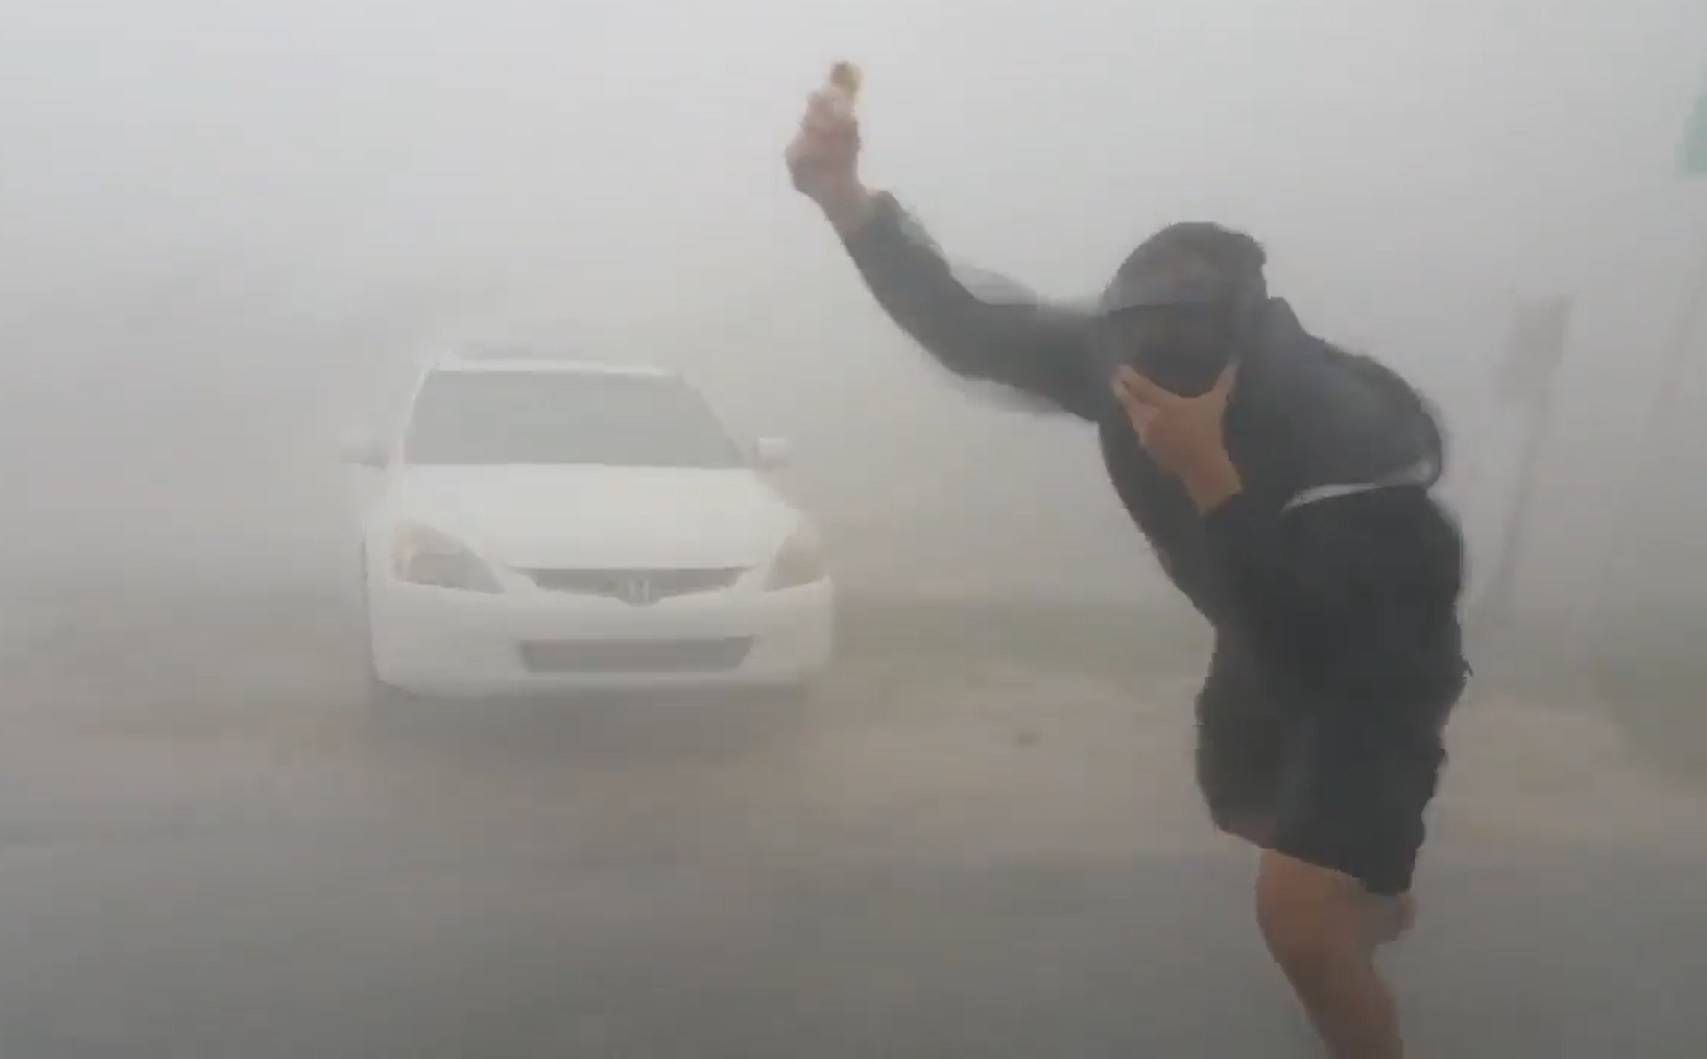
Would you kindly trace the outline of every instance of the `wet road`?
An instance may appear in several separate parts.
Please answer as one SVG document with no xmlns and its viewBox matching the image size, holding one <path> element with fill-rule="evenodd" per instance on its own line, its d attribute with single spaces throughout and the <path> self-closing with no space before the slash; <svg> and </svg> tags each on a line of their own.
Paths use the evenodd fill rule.
<svg viewBox="0 0 1707 1059">
<path fill-rule="evenodd" d="M 1310 1038 L 1250 927 L 1248 854 L 1210 834 L 1188 780 L 1190 657 L 1177 676 L 862 643 L 811 705 L 726 701 L 471 705 L 376 729 L 363 718 L 347 607 L 306 591 L 169 602 L 142 588 L 109 596 L 37 597 L 11 615 L 0 789 L 0 1056 L 802 1057 L 1313 1056 Z M 1707 792 L 1651 772 L 1593 713 L 1546 711 L 1487 694 L 1456 721 L 1454 758 L 1421 877 L 1422 925 L 1389 959 L 1421 1057 L 1698 1056 L 1707 1030 L 1698 988 L 1707 978 Z"/>
</svg>

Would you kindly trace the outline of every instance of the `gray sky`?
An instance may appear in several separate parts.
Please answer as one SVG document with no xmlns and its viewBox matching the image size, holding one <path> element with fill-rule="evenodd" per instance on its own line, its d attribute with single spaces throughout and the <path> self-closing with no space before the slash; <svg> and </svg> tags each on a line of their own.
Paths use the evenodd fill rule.
<svg viewBox="0 0 1707 1059">
<path fill-rule="evenodd" d="M 69 511 L 127 504 L 180 513 L 183 532 L 198 532 L 215 509 L 231 525 L 280 524 L 325 493 L 328 441 L 403 359 L 435 338 L 473 331 L 546 336 L 602 358 L 659 360 L 692 368 L 744 432 L 790 433 L 802 447 L 798 489 L 869 553 L 852 557 L 875 577 L 904 558 L 955 586 L 1037 551 L 1039 542 L 988 534 L 969 552 L 961 531 L 1058 503 L 1066 509 L 1045 553 L 1094 553 L 1115 571 L 1096 585 L 1152 584 L 1081 429 L 992 409 L 943 382 L 871 306 L 823 226 L 787 188 L 778 157 L 807 90 L 842 55 L 866 66 L 869 176 L 904 195 L 952 252 L 1066 296 L 1094 289 L 1136 239 L 1167 221 L 1202 216 L 1249 228 L 1270 246 L 1272 281 L 1324 335 L 1379 353 L 1412 374 L 1446 405 L 1460 441 L 1455 486 L 1481 548 L 1497 522 L 1513 438 L 1482 393 L 1514 297 L 1576 291 L 1581 315 L 1564 391 L 1561 463 L 1606 456 L 1642 409 L 1692 249 L 1707 228 L 1707 185 L 1683 186 L 1672 174 L 1681 122 L 1707 68 L 1707 7 L 1687 0 L 1357 3 L 1211 0 L 1169 5 L 1072 0 L 1030 5 L 911 0 L 825 5 L 752 0 L 554 3 L 343 0 L 284 4 L 106 0 L 11 10 L 0 50 L 10 86 L 0 99 L 8 162 L 0 177 L 12 448 Z M 1563 480 L 1548 495 L 1554 521 L 1581 508 L 1583 487 Z M 91 483 L 112 477 L 128 489 L 122 504 Z M 1600 375 L 1609 362 L 1632 377 L 1609 389 Z M 966 487 L 949 495 L 934 483 L 948 472 Z M 1559 535 L 1562 564 L 1584 534 Z"/>
</svg>

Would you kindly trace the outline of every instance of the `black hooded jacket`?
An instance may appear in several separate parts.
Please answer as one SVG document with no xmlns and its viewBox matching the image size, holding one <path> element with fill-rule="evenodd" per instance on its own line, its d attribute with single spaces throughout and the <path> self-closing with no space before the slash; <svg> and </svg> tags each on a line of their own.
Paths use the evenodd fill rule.
<svg viewBox="0 0 1707 1059">
<path fill-rule="evenodd" d="M 1425 405 L 1402 379 L 1373 360 L 1346 353 L 1308 334 L 1283 300 L 1271 299 L 1259 308 L 1254 336 L 1238 353 L 1241 373 L 1226 414 L 1227 443 L 1246 489 L 1206 517 L 1198 514 L 1178 481 L 1151 462 L 1112 393 L 1109 369 L 1092 338 L 1095 314 L 1043 303 L 1016 285 L 984 273 L 974 278 L 952 269 L 930 238 L 891 197 L 879 196 L 874 216 L 847 240 L 849 252 L 883 309 L 946 367 L 961 377 L 1004 384 L 1044 404 L 1098 424 L 1105 463 L 1119 497 L 1149 541 L 1170 579 L 1215 626 L 1222 645 L 1231 637 L 1264 668 L 1276 693 L 1296 692 L 1305 698 L 1438 695 L 1433 685 L 1462 677 L 1456 606 L 1462 578 L 1462 546 L 1456 527 L 1428 494 L 1442 467 L 1441 437 Z"/>
</svg>

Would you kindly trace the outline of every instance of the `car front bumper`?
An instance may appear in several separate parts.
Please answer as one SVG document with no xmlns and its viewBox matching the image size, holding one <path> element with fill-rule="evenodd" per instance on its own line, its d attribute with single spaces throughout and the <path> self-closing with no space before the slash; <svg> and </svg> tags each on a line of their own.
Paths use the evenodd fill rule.
<svg viewBox="0 0 1707 1059">
<path fill-rule="evenodd" d="M 586 691 L 789 685 L 807 681 L 827 666 L 832 652 L 834 592 L 828 580 L 775 592 L 750 587 L 672 598 L 640 607 L 609 598 L 568 593 L 482 594 L 415 585 L 375 576 L 367 586 L 374 672 L 386 684 L 421 694 L 468 696 Z"/>
</svg>

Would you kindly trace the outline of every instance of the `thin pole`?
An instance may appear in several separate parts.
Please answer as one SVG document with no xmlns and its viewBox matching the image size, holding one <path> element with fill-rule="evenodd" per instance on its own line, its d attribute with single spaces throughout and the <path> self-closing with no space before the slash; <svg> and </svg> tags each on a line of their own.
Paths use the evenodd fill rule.
<svg viewBox="0 0 1707 1059">
<path fill-rule="evenodd" d="M 1517 574 L 1529 535 L 1529 526 L 1551 427 L 1553 402 L 1550 378 L 1537 397 L 1529 417 L 1530 422 L 1519 467 L 1516 489 L 1493 570 L 1477 601 L 1473 622 L 1478 628 L 1489 629 L 1494 622 L 1508 616 L 1514 594 Z"/>
</svg>

